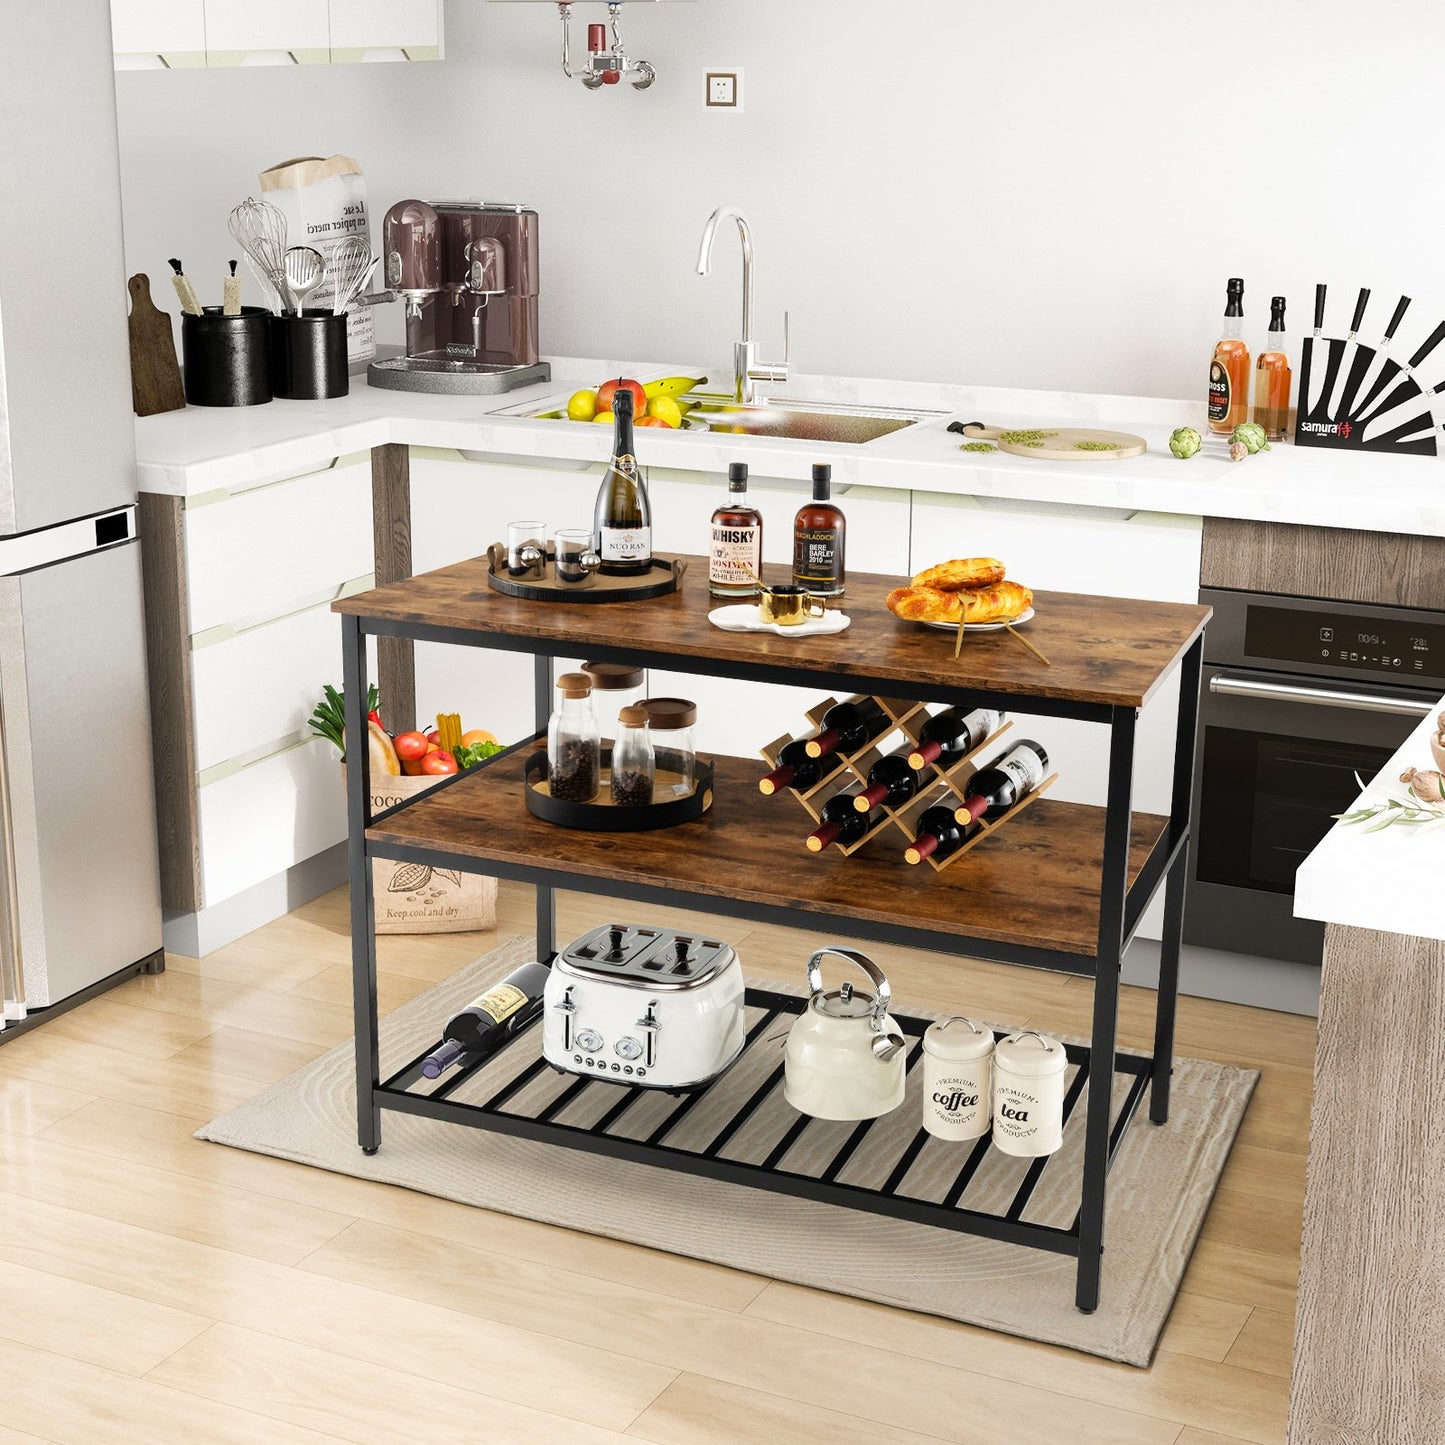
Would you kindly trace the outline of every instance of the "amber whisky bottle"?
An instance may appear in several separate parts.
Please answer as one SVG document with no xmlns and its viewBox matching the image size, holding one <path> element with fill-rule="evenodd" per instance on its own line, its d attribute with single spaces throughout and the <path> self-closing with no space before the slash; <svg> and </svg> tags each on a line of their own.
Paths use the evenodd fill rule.
<svg viewBox="0 0 1445 1445">
<path fill-rule="evenodd" d="M 794 528 L 793 582 L 818 596 L 843 597 L 845 590 L 845 519 L 840 509 L 831 502 L 831 465 L 819 464 L 812 467 L 813 499 L 797 512 Z"/>
<path fill-rule="evenodd" d="M 1208 387 L 1208 424 L 1211 432 L 1228 435 L 1239 424 L 1249 420 L 1250 402 L 1250 354 L 1243 337 L 1243 279 L 1233 278 L 1228 281 L 1227 301 L 1221 338 L 1217 343 L 1210 363 Z"/>
</svg>

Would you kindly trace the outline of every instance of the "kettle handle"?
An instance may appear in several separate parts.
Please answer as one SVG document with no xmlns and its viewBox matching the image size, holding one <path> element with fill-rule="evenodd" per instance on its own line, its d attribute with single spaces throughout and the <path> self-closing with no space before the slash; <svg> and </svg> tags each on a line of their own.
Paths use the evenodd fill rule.
<svg viewBox="0 0 1445 1445">
<path fill-rule="evenodd" d="M 891 988 L 886 977 L 878 966 L 867 956 L 857 951 L 837 946 L 827 946 L 812 954 L 805 967 L 811 997 L 823 993 L 821 961 L 830 954 L 853 964 L 867 975 L 876 990 L 871 1022 L 878 1029 L 891 1001 Z"/>
</svg>

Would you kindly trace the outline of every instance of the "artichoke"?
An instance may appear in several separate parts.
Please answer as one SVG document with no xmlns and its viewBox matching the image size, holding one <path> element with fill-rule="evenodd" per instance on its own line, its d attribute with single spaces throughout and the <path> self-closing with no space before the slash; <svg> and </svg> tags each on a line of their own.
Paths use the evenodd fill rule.
<svg viewBox="0 0 1445 1445">
<path fill-rule="evenodd" d="M 1243 460 L 1251 453 L 1247 443 L 1240 441 L 1232 441 L 1229 446 L 1229 453 L 1231 461 L 1236 462 Z"/>
<path fill-rule="evenodd" d="M 1243 443 L 1251 455 L 1270 448 L 1265 429 L 1262 425 L 1252 422 L 1238 424 L 1230 435 L 1231 443 Z"/>
<path fill-rule="evenodd" d="M 1192 427 L 1182 427 L 1173 431 L 1169 440 L 1170 450 L 1176 458 L 1185 459 L 1191 458 L 1201 449 L 1201 434 Z"/>
</svg>

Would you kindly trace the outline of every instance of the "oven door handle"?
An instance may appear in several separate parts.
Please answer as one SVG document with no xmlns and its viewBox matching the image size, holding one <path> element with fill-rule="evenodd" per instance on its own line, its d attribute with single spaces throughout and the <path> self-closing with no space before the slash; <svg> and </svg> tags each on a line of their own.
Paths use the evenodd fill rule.
<svg viewBox="0 0 1445 1445">
<path fill-rule="evenodd" d="M 1221 673 L 1209 678 L 1209 690 L 1213 693 L 1229 696 L 1327 706 L 1357 711 L 1423 718 L 1428 717 L 1438 704 L 1433 700 L 1345 691 L 1258 680 Z"/>
</svg>

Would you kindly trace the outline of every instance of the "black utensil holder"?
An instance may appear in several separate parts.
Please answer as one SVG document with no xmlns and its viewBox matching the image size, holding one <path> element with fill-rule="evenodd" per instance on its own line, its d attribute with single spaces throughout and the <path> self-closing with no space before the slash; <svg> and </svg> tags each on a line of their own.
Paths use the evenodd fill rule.
<svg viewBox="0 0 1445 1445">
<path fill-rule="evenodd" d="M 328 310 L 304 310 L 298 315 L 272 316 L 270 320 L 270 355 L 272 387 L 278 398 L 310 400 L 337 398 L 347 395 L 349 388 L 347 314 L 334 315 Z"/>
<path fill-rule="evenodd" d="M 273 396 L 270 355 L 269 311 L 260 307 L 242 307 L 240 315 L 225 316 L 220 307 L 205 307 L 201 315 L 182 314 L 183 388 L 188 405 L 222 407 L 247 406 L 270 402 Z"/>
</svg>

